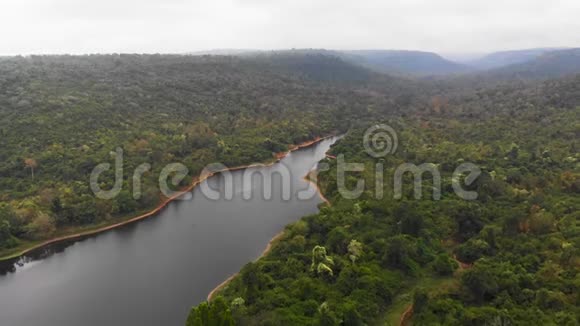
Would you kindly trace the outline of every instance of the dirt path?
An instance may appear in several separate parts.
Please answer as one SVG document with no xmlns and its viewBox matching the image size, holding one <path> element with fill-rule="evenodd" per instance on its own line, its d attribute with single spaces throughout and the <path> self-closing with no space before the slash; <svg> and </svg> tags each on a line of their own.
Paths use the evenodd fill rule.
<svg viewBox="0 0 580 326">
<path fill-rule="evenodd" d="M 472 264 L 462 262 L 457 259 L 456 255 L 453 255 L 453 259 L 457 262 L 459 266 L 459 268 L 460 272 L 462 270 L 469 269 L 474 265 Z"/>
<path fill-rule="evenodd" d="M 400 318 L 399 326 L 407 326 L 409 323 L 412 317 L 413 311 L 413 306 L 412 304 L 408 306 L 403 313 Z"/>
<path fill-rule="evenodd" d="M 399 320 L 399 326 L 406 326 L 410 325 L 413 315 L 413 303 L 407 305 L 405 309 L 401 314 Z M 448 281 L 456 280 L 458 275 L 463 271 L 471 268 L 474 265 L 462 262 L 457 259 L 456 254 L 451 257 L 458 263 L 458 267 L 454 276 L 449 278 Z M 437 286 L 441 286 L 440 282 L 433 284 L 429 287 L 431 288 Z M 407 293 L 411 293 L 415 287 L 414 287 Z"/>
</svg>

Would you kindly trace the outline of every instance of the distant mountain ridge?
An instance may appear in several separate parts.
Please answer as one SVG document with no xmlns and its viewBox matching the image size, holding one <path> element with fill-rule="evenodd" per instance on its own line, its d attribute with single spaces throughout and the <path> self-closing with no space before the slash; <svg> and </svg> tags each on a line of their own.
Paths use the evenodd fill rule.
<svg viewBox="0 0 580 326">
<path fill-rule="evenodd" d="M 319 49 L 261 50 L 225 49 L 189 53 L 193 55 L 219 55 L 263 58 L 274 66 L 301 73 L 310 78 L 325 80 L 338 80 L 363 81 L 368 79 L 371 73 L 378 73 L 403 76 L 420 77 L 458 75 L 470 77 L 476 76 L 485 80 L 492 79 L 501 80 L 526 79 L 544 79 L 580 73 L 580 48 L 535 48 L 520 50 L 493 52 L 478 59 L 463 63 L 454 62 L 432 52 L 403 50 L 349 50 L 343 51 Z"/>
<path fill-rule="evenodd" d="M 250 49 L 214 49 L 210 50 L 197 51 L 186 53 L 188 55 L 211 55 L 232 56 L 236 56 L 243 55 L 251 53 L 255 53 L 260 52 L 260 50 Z"/>
<path fill-rule="evenodd" d="M 400 50 L 356 50 L 352 51 L 343 51 L 350 59 L 379 72 L 419 75 L 436 75 L 460 73 L 468 71 L 470 68 L 466 66 L 446 59 L 435 53 L 431 52 Z"/>
<path fill-rule="evenodd" d="M 298 74 L 311 80 L 341 82 L 364 82 L 369 80 L 373 74 L 380 75 L 366 68 L 348 61 L 338 52 L 328 50 L 306 49 L 301 50 L 265 51 L 260 52 L 246 53 L 242 55 L 246 60 L 254 60 L 256 64 L 263 64 L 267 65 L 272 69 L 292 74 Z"/>
<path fill-rule="evenodd" d="M 383 73 L 420 76 L 439 75 L 467 72 L 471 69 L 464 65 L 445 59 L 436 53 L 430 52 L 403 50 L 350 50 L 346 51 L 319 49 L 300 49 L 278 50 L 254 50 L 232 49 L 216 49 L 216 50 L 192 52 L 187 54 L 194 55 L 209 55 L 250 56 L 278 56 L 292 54 L 311 55 L 315 54 L 329 56 L 335 56 L 349 63 L 358 65 L 373 71 Z"/>
<path fill-rule="evenodd" d="M 571 49 L 545 52 L 533 59 L 524 62 L 490 70 L 485 72 L 485 76 L 497 79 L 547 79 L 570 75 L 580 74 L 580 48 Z"/>
<path fill-rule="evenodd" d="M 510 65 L 522 63 L 533 60 L 546 53 L 561 50 L 564 48 L 534 48 L 532 49 L 528 49 L 508 51 L 501 51 L 488 54 L 481 58 L 467 62 L 466 64 L 477 69 L 484 70 L 492 69 Z"/>
</svg>

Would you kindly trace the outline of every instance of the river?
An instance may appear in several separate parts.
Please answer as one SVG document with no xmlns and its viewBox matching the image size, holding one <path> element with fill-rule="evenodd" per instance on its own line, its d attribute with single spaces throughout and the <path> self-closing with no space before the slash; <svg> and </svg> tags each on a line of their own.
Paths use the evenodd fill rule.
<svg viewBox="0 0 580 326">
<path fill-rule="evenodd" d="M 281 231 L 285 226 L 303 216 L 317 212 L 321 199 L 312 185 L 303 178 L 319 162 L 336 139 L 326 139 L 314 145 L 293 152 L 274 165 L 231 172 L 231 178 L 226 175 L 216 175 L 203 182 L 211 189 L 221 189 L 220 199 L 209 199 L 199 186 L 194 189 L 192 199 L 173 202 L 156 216 L 78 241 L 53 245 L 21 259 L 18 264 L 0 267 L 0 325 L 13 326 L 112 326 L 119 325 L 162 326 L 183 325 L 191 306 L 204 301 L 211 290 L 250 261 L 259 257 L 271 238 Z M 226 184 L 232 187 L 233 198 L 226 198 Z M 290 190 L 290 198 L 285 198 L 284 189 Z M 272 194 L 268 200 L 269 188 Z"/>
</svg>

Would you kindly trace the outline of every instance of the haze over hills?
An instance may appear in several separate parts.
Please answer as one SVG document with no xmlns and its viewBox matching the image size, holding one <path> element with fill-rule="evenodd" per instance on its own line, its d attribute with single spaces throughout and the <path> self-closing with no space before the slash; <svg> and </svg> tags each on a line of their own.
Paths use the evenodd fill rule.
<svg viewBox="0 0 580 326">
<path fill-rule="evenodd" d="M 540 79 L 552 78 L 580 73 L 580 49 L 574 49 L 562 50 L 546 52 L 538 56 L 531 60 L 491 70 L 486 73 L 493 76 L 495 78 L 499 78 Z"/>
<path fill-rule="evenodd" d="M 483 57 L 465 63 L 472 67 L 483 70 L 497 68 L 514 64 L 517 64 L 533 60 L 546 53 L 559 50 L 563 48 L 535 48 L 529 49 L 494 52 L 486 55 Z"/>
<path fill-rule="evenodd" d="M 352 60 L 375 70 L 390 73 L 397 73 L 417 75 L 435 75 L 459 73 L 469 71 L 469 67 L 448 60 L 435 53 L 419 51 L 395 50 L 357 50 L 353 51 L 344 51 Z"/>
<path fill-rule="evenodd" d="M 345 50 L 307 49 L 274 50 L 230 49 L 220 49 L 188 53 L 192 55 L 218 55 L 269 58 L 279 64 L 283 61 L 288 64 L 293 72 L 304 70 L 306 62 L 295 61 L 302 55 L 314 55 L 333 56 L 349 63 L 364 67 L 368 72 L 354 71 L 351 80 L 365 79 L 370 71 L 386 74 L 420 77 L 433 76 L 482 74 L 486 76 L 492 74 L 505 79 L 510 77 L 528 75 L 532 78 L 547 78 L 575 73 L 579 58 L 575 54 L 576 49 L 549 48 L 540 48 L 494 52 L 475 60 L 460 62 L 447 59 L 436 53 L 432 52 L 404 50 Z M 341 63 L 341 69 L 337 70 L 329 69 L 330 67 L 317 67 L 314 61 L 308 60 L 308 70 L 311 74 L 316 68 L 335 73 L 345 73 L 344 77 L 348 77 L 351 72 L 341 70 L 346 67 Z M 328 65 L 332 60 L 317 60 L 324 65 Z M 338 79 L 329 75 L 322 79 Z M 303 69 L 297 69 L 297 64 L 301 65 Z M 335 59 L 334 64 L 340 65 Z"/>
<path fill-rule="evenodd" d="M 469 75 L 479 75 L 486 76 L 491 75 L 498 80 L 518 78 L 533 79 L 544 79 L 580 73 L 580 49 L 537 48 L 523 50 L 494 52 L 478 60 L 463 64 L 446 59 L 435 53 L 416 51 L 377 50 L 345 51 L 349 56 L 345 59 L 364 66 L 376 71 L 386 73 L 404 74 L 418 76 L 435 76 L 464 74 Z"/>
<path fill-rule="evenodd" d="M 264 51 L 253 49 L 211 49 L 213 50 L 208 50 L 196 51 L 188 53 L 186 54 L 195 55 L 221 55 L 232 56 L 243 55 L 253 53 L 257 53 L 262 52 Z"/>
<path fill-rule="evenodd" d="M 423 76 L 451 74 L 465 72 L 472 70 L 468 66 L 448 60 L 435 53 L 431 52 L 404 50 L 348 50 L 344 51 L 338 50 L 314 49 L 265 50 L 237 49 L 217 49 L 215 50 L 191 52 L 190 55 L 219 55 L 242 56 L 258 56 L 300 54 L 320 54 L 328 56 L 334 56 L 376 72 L 403 75 Z"/>
</svg>

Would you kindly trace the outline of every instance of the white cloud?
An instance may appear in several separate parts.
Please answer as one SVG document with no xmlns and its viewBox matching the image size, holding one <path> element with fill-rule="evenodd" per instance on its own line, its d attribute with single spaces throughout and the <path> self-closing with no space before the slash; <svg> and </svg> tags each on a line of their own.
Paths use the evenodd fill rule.
<svg viewBox="0 0 580 326">
<path fill-rule="evenodd" d="M 438 1 L 424 0 L 391 1 L 373 0 L 360 1 L 336 0 L 134 0 L 4 0 L 0 6 L 0 54 L 147 52 L 173 53 L 220 48 L 332 48 L 336 49 L 377 48 L 390 49 L 394 48 L 428 50 L 443 52 L 473 52 L 545 46 L 580 46 L 580 41 L 576 35 L 580 27 L 580 3 L 576 0 L 544 1 L 536 0 L 488 1 L 442 0 Z"/>
</svg>

